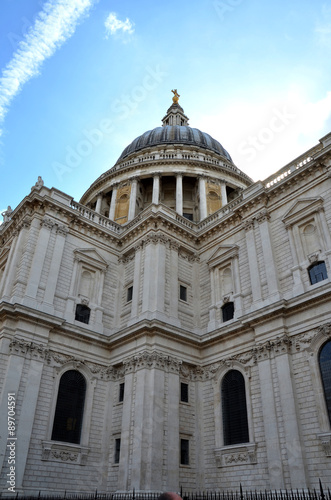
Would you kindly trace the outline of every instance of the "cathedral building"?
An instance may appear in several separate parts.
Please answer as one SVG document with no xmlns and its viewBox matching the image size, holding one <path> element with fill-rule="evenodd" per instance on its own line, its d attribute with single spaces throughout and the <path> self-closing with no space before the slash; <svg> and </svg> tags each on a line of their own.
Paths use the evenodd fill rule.
<svg viewBox="0 0 331 500">
<path fill-rule="evenodd" d="M 206 133 L 191 127 L 175 93 L 161 126 L 145 132 L 125 148 L 115 165 L 96 179 L 77 203 L 69 194 L 45 186 L 41 177 L 14 211 L 9 206 L 0 229 L 0 452 L 1 492 L 50 493 L 89 491 L 179 491 L 239 489 L 240 483 L 245 490 L 316 488 L 320 479 L 325 487 L 331 486 L 331 133 L 322 138 L 317 145 L 264 181 L 254 182 L 235 165 L 222 145 Z"/>
</svg>

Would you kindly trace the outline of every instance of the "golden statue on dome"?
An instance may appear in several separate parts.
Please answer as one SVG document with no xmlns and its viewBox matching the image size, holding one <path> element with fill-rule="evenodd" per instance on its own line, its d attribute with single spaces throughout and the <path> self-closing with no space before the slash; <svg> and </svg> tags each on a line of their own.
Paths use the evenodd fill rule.
<svg viewBox="0 0 331 500">
<path fill-rule="evenodd" d="M 173 99 L 172 97 L 173 103 L 177 104 L 180 96 L 177 91 L 177 89 L 173 90 L 172 91 L 172 92 L 174 95 Z"/>
</svg>

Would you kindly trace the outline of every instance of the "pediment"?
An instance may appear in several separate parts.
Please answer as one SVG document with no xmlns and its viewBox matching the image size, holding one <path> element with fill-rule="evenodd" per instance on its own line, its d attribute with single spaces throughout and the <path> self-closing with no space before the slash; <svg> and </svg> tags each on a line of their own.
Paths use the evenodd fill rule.
<svg viewBox="0 0 331 500">
<path fill-rule="evenodd" d="M 207 262 L 210 267 L 214 267 L 224 263 L 225 262 L 232 259 L 237 256 L 238 256 L 239 251 L 239 247 L 236 245 L 220 245 L 211 257 Z"/>
<path fill-rule="evenodd" d="M 86 248 L 84 249 L 75 249 L 74 251 L 76 260 L 85 262 L 99 269 L 105 270 L 108 266 L 108 264 L 106 260 L 93 248 Z"/>
<path fill-rule="evenodd" d="M 282 220 L 287 225 L 291 224 L 296 223 L 305 218 L 322 209 L 324 201 L 322 197 L 318 197 L 314 198 L 305 198 L 297 200 L 285 214 Z"/>
</svg>

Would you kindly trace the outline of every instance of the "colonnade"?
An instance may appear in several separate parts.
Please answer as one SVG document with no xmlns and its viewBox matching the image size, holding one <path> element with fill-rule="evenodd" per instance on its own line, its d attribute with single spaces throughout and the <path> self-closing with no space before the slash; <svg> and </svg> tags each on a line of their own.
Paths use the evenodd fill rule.
<svg viewBox="0 0 331 500">
<path fill-rule="evenodd" d="M 199 205 L 200 221 L 208 216 L 208 204 L 207 202 L 208 192 L 206 185 L 209 177 L 201 175 L 197 177 L 198 181 Z M 179 215 L 183 215 L 184 198 L 183 193 L 183 177 L 186 177 L 181 173 L 173 173 L 176 179 L 175 202 L 175 210 Z M 136 177 L 129 180 L 130 186 L 130 195 L 128 211 L 128 221 L 132 220 L 136 214 L 136 204 L 138 188 L 138 183 L 139 179 Z M 160 201 L 161 189 L 161 174 L 154 174 L 153 177 L 152 200 L 152 204 L 158 205 Z M 109 210 L 109 219 L 114 221 L 115 215 L 116 204 L 118 201 L 118 190 L 120 186 L 120 182 L 116 184 L 113 184 L 112 195 Z M 223 206 L 228 203 L 227 196 L 226 185 L 224 181 L 220 181 L 222 205 Z M 102 202 L 104 194 L 100 192 L 97 197 L 95 211 L 100 214 L 101 212 Z"/>
</svg>

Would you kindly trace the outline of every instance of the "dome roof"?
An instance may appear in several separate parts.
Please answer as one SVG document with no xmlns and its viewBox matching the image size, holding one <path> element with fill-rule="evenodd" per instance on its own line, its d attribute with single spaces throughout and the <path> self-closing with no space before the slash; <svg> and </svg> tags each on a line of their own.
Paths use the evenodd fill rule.
<svg viewBox="0 0 331 500">
<path fill-rule="evenodd" d="M 231 156 L 229 154 L 222 146 L 219 142 L 206 133 L 186 125 L 164 125 L 148 131 L 138 137 L 129 145 L 123 151 L 117 162 L 121 161 L 131 154 L 151 146 L 174 144 L 182 144 L 194 146 L 200 148 L 206 149 L 223 156 L 232 162 Z"/>
</svg>

